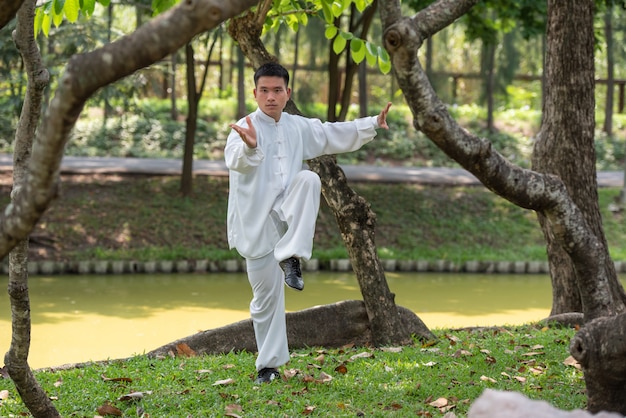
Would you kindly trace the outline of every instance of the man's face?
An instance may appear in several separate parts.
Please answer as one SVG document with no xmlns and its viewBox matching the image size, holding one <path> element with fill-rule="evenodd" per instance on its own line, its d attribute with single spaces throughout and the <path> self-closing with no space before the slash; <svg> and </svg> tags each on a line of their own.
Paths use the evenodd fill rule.
<svg viewBox="0 0 626 418">
<path fill-rule="evenodd" d="M 257 80 L 257 84 L 254 90 L 254 96 L 259 107 L 263 112 L 278 122 L 282 112 L 286 105 L 290 97 L 291 89 L 286 86 L 283 77 L 263 76 Z"/>
</svg>

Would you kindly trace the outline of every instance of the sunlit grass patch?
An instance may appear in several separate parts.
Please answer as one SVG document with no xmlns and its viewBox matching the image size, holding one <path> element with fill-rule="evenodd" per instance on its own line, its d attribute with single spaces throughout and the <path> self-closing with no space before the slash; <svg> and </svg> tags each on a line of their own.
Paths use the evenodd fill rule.
<svg viewBox="0 0 626 418">
<path fill-rule="evenodd" d="M 231 353 L 224 355 L 150 359 L 140 355 L 127 360 L 96 363 L 78 369 L 37 371 L 37 377 L 63 416 L 92 416 L 105 406 L 115 408 L 127 417 L 152 416 L 184 417 L 193 416 L 235 416 L 256 417 L 279 416 L 313 416 L 354 417 L 420 416 L 441 417 L 450 410 L 458 417 L 465 417 L 472 402 L 487 388 L 520 392 L 533 399 L 542 399 L 562 409 L 584 408 L 586 402 L 582 371 L 563 362 L 569 357 L 569 342 L 575 331 L 569 328 L 529 326 L 457 330 L 435 329 L 437 340 L 424 345 L 417 341 L 413 346 L 373 348 L 365 347 L 346 347 L 338 349 L 311 348 L 292 351 L 291 361 L 281 369 L 283 380 L 259 386 L 254 384 L 255 370 L 253 353 Z M 0 416 L 27 413 L 11 386 L 8 397 L 0 407 Z"/>
</svg>

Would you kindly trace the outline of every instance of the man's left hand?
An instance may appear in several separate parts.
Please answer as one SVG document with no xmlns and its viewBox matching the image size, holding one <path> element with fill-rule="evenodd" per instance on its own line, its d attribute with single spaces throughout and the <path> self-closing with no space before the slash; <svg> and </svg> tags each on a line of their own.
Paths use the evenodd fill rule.
<svg viewBox="0 0 626 418">
<path fill-rule="evenodd" d="M 389 102 L 387 104 L 380 113 L 377 117 L 377 121 L 380 128 L 387 129 L 389 129 L 389 127 L 386 120 L 387 116 L 387 115 L 392 104 L 393 103 Z"/>
</svg>

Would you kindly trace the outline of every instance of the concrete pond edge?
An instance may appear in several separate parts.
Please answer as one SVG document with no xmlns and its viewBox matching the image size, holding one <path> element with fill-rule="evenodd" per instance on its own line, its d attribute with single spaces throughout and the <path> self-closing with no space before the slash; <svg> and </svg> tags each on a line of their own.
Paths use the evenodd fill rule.
<svg viewBox="0 0 626 418">
<path fill-rule="evenodd" d="M 216 261 L 207 260 L 149 261 L 108 261 L 104 260 L 64 262 L 54 261 L 28 261 L 28 269 L 29 275 L 68 275 L 72 274 L 85 275 L 94 274 L 98 275 L 115 274 L 148 274 L 197 273 L 237 273 L 246 271 L 244 260 L 233 259 Z M 459 263 L 446 260 L 429 261 L 425 260 L 401 260 L 385 259 L 380 261 L 386 272 L 414 272 L 504 274 L 549 274 L 549 265 L 547 261 L 510 262 L 506 261 L 470 261 Z M 327 261 L 313 259 L 302 263 L 302 270 L 312 272 L 318 271 L 351 272 L 352 268 L 350 260 L 346 259 L 339 259 Z M 626 273 L 626 262 L 614 261 L 617 273 Z M 8 274 L 8 263 L 2 263 L 3 273 Z"/>
</svg>

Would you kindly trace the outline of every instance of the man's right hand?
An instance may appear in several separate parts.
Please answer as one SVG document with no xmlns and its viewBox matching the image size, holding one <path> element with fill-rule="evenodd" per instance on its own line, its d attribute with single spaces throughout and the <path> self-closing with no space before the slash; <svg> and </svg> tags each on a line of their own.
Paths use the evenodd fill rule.
<svg viewBox="0 0 626 418">
<path fill-rule="evenodd" d="M 246 145 L 250 148 L 256 148 L 257 146 L 256 130 L 252 124 L 250 116 L 246 116 L 246 122 L 248 126 L 247 128 L 235 124 L 231 124 L 230 127 L 238 133 Z"/>
</svg>

